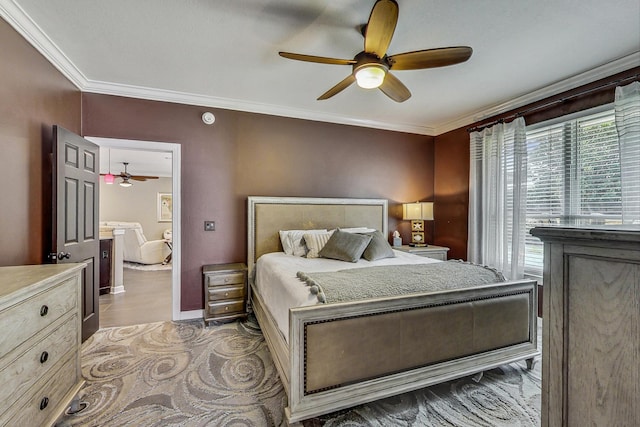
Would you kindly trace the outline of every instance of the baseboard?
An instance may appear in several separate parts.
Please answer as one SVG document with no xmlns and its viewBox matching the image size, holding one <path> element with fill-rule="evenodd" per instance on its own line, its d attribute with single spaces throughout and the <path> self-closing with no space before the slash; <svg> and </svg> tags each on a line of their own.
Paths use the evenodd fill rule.
<svg viewBox="0 0 640 427">
<path fill-rule="evenodd" d="M 203 317 L 203 310 L 201 309 L 202 310 L 181 311 L 179 314 L 179 318 L 174 320 L 185 320 L 202 319 Z"/>
</svg>

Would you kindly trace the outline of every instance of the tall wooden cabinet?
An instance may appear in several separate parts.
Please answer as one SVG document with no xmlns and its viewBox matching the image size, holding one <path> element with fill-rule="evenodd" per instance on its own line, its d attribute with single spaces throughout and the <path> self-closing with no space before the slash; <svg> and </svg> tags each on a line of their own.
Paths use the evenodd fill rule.
<svg viewBox="0 0 640 427">
<path fill-rule="evenodd" d="M 621 227 L 615 229 L 597 228 L 534 228 L 530 233 L 544 241 L 543 346 L 542 385 L 542 426 L 640 426 L 640 227 Z"/>
</svg>

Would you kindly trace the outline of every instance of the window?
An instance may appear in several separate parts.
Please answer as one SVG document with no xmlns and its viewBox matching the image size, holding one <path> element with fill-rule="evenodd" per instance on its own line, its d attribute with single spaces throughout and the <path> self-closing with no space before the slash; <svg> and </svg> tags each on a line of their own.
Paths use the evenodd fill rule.
<svg viewBox="0 0 640 427">
<path fill-rule="evenodd" d="M 587 225 L 620 224 L 622 211 L 619 149 L 613 108 L 605 111 L 555 123 L 527 128 L 528 159 L 525 261 L 525 274 L 542 277 L 543 263 L 543 243 L 528 233 L 531 228 L 540 225 Z"/>
</svg>

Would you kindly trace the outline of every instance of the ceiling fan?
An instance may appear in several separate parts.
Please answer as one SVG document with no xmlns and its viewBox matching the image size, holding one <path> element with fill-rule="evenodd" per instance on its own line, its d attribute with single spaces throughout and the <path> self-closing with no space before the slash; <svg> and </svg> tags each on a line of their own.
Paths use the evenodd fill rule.
<svg viewBox="0 0 640 427">
<path fill-rule="evenodd" d="M 378 88 L 390 98 L 397 102 L 403 102 L 410 98 L 411 93 L 403 83 L 392 74 L 390 70 L 413 70 L 440 67 L 461 63 L 469 59 L 472 53 L 472 48 L 467 46 L 439 48 L 422 50 L 387 56 L 387 51 L 397 23 L 399 6 L 395 0 L 378 0 L 374 5 L 367 23 L 360 28 L 364 38 L 364 50 L 356 55 L 353 59 L 340 59 L 284 52 L 278 54 L 284 58 L 317 63 L 343 65 L 352 65 L 352 73 L 336 85 L 320 96 L 317 100 L 325 100 L 337 94 L 355 82 L 361 87 L 369 89 Z"/>
<path fill-rule="evenodd" d="M 117 175 L 122 178 L 120 185 L 124 187 L 128 187 L 132 185 L 131 180 L 141 181 L 145 181 L 149 179 L 157 179 L 160 177 L 154 176 L 134 175 L 130 174 L 127 170 L 128 162 L 123 162 L 124 167 L 124 171 Z M 100 174 L 103 176 L 107 176 L 112 174 Z"/>
</svg>

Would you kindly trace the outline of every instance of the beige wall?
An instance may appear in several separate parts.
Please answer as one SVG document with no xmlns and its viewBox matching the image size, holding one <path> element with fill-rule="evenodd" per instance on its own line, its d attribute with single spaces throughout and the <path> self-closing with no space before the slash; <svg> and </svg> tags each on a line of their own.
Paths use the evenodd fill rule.
<svg viewBox="0 0 640 427">
<path fill-rule="evenodd" d="M 142 182 L 134 181 L 132 187 L 124 188 L 117 184 L 118 180 L 112 185 L 107 185 L 101 180 L 100 187 L 100 221 L 114 221 L 137 222 L 141 223 L 145 236 L 149 240 L 161 239 L 163 231 L 171 227 L 171 222 L 157 222 L 157 193 L 171 193 L 172 178 L 162 177 L 156 180 L 149 180 Z"/>
</svg>

